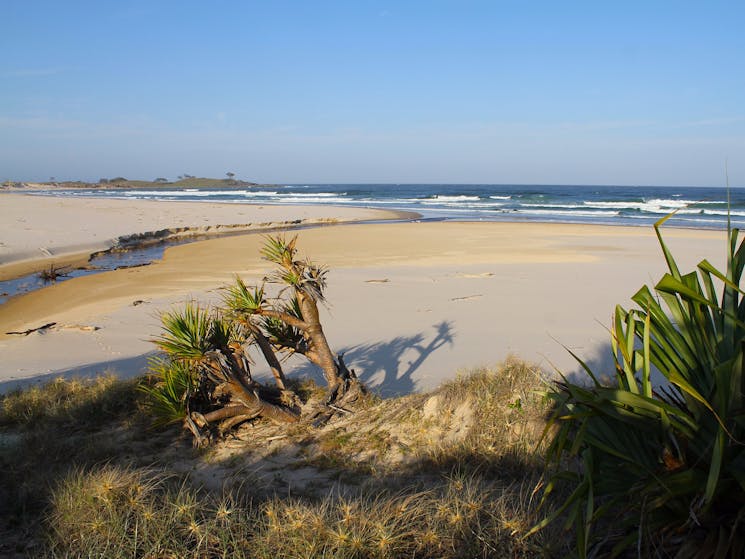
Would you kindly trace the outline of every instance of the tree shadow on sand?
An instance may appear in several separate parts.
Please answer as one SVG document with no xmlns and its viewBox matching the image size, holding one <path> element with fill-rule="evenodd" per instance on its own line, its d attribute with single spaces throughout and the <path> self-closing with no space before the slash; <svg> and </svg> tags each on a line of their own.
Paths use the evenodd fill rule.
<svg viewBox="0 0 745 559">
<path fill-rule="evenodd" d="M 425 331 L 409 336 L 397 336 L 387 341 L 342 347 L 340 351 L 349 367 L 354 370 L 364 383 L 384 397 L 393 397 L 412 393 L 416 388 L 414 375 L 433 354 L 444 346 L 453 344 L 455 336 L 452 321 L 442 321 L 432 326 L 435 332 L 431 338 Z M 313 379 L 322 384 L 323 379 L 317 369 L 308 363 L 293 369 L 291 375 Z"/>
</svg>

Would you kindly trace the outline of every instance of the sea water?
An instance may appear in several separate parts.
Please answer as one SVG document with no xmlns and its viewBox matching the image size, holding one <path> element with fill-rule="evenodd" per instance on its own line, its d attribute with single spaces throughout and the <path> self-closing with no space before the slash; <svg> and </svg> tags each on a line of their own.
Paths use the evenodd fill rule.
<svg viewBox="0 0 745 559">
<path fill-rule="evenodd" d="M 495 221 L 518 221 L 584 223 L 633 226 L 650 226 L 656 221 L 674 212 L 666 226 L 717 229 L 725 229 L 729 215 L 733 227 L 745 227 L 745 188 L 701 187 L 611 186 L 457 184 L 293 184 L 234 189 L 199 188 L 138 190 L 134 189 L 49 190 L 37 194 L 129 199 L 174 200 L 209 202 L 267 204 L 333 205 L 411 211 L 419 213 L 426 219 Z"/>
</svg>

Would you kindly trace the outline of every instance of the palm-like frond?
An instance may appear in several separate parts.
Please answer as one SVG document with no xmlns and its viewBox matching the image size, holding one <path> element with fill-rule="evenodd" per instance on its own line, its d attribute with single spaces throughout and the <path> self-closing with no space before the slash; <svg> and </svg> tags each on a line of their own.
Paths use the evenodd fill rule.
<svg viewBox="0 0 745 559">
<path fill-rule="evenodd" d="M 250 315 L 255 314 L 265 305 L 264 290 L 264 286 L 250 288 L 245 284 L 241 278 L 236 278 L 235 283 L 225 289 L 226 293 L 223 297 L 223 301 L 228 309 L 238 314 L 243 314 Z"/>
<path fill-rule="evenodd" d="M 286 285 L 301 290 L 314 300 L 323 302 L 326 283 L 327 268 L 315 264 L 309 260 L 295 260 L 297 235 L 288 241 L 282 236 L 273 237 L 268 236 L 261 252 L 264 258 L 276 264 L 278 268 L 270 276 L 270 281 Z"/>
<path fill-rule="evenodd" d="M 566 381 L 559 384 L 555 393 L 556 411 L 552 420 L 558 427 L 549 449 L 549 459 L 558 466 L 567 455 L 582 459 L 580 469 L 560 470 L 555 479 L 570 479 L 574 489 L 561 511 L 575 522 L 580 556 L 586 556 L 591 548 L 593 525 L 613 511 L 615 531 L 609 538 L 619 551 L 628 548 L 650 550 L 654 546 L 672 545 L 666 535 L 685 534 L 699 546 L 699 557 L 734 556 L 745 551 L 745 538 L 738 526 L 745 514 L 745 396 L 743 389 L 743 346 L 745 342 L 745 306 L 740 285 L 745 259 L 745 241 L 738 244 L 738 231 L 730 231 L 727 271 L 723 273 L 704 260 L 695 272 L 683 275 L 658 231 L 664 220 L 655 226 L 669 271 L 655 286 L 656 296 L 646 285 L 631 298 L 640 308 L 627 311 L 617 306 L 612 332 L 616 367 L 616 386 L 583 386 Z M 663 386 L 655 387 L 651 381 L 654 369 L 663 376 Z M 717 283 L 721 288 L 721 297 L 717 295 Z"/>
<path fill-rule="evenodd" d="M 194 303 L 188 303 L 183 309 L 165 313 L 161 317 L 164 332 L 153 342 L 174 360 L 197 362 L 202 360 L 207 352 L 216 349 L 224 349 L 233 341 L 236 333 L 231 323 L 209 309 L 200 306 Z"/>
<path fill-rule="evenodd" d="M 197 390 L 199 376 L 194 366 L 189 363 L 181 361 L 170 361 L 159 358 L 155 358 L 149 361 L 150 380 L 154 381 L 154 385 L 146 381 L 140 384 L 138 388 L 148 396 L 148 406 L 155 417 L 154 425 L 163 426 L 183 420 L 187 412 L 186 402 L 190 395 Z"/>
<path fill-rule="evenodd" d="M 270 317 L 262 317 L 262 326 L 272 344 L 283 349 L 289 349 L 293 351 L 303 351 L 303 346 L 305 342 L 303 334 L 300 330 L 278 319 Z M 297 297 L 294 297 L 280 306 L 279 310 L 299 320 L 303 320 L 302 315 Z"/>
<path fill-rule="evenodd" d="M 310 261 L 306 261 L 303 265 L 299 288 L 314 300 L 324 302 L 325 300 L 324 291 L 326 287 L 326 277 L 328 270 L 326 267 L 314 265 Z"/>
<path fill-rule="evenodd" d="M 263 258 L 280 266 L 287 268 L 291 266 L 294 259 L 297 236 L 287 241 L 284 235 L 271 236 L 269 235 L 265 237 L 265 242 L 260 252 Z"/>
</svg>

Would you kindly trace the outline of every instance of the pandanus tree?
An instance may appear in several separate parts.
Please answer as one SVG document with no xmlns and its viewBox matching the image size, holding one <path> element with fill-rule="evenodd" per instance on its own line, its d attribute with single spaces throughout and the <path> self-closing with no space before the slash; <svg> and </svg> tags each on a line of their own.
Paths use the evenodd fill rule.
<svg viewBox="0 0 745 559">
<path fill-rule="evenodd" d="M 205 445 L 214 434 L 222 433 L 247 420 L 260 417 L 279 423 L 291 423 L 306 419 L 322 423 L 338 412 L 348 413 L 364 390 L 355 373 L 347 368 L 341 355 L 334 355 L 321 325 L 319 305 L 324 303 L 327 269 L 307 259 L 297 259 L 297 236 L 287 241 L 283 236 L 267 237 L 261 255 L 276 267 L 260 286 L 248 286 L 240 277 L 224 289 L 223 309 L 209 309 L 193 303 L 162 316 L 163 333 L 153 341 L 166 354 L 152 363 L 153 382 L 143 385 L 143 390 L 150 394 L 153 409 L 162 423 L 183 420 L 184 426 L 191 431 L 198 445 Z M 309 409 L 288 386 L 279 355 L 299 354 L 321 369 L 327 385 L 327 399 Z M 274 376 L 274 387 L 259 383 L 253 378 L 249 350 L 256 347 Z M 280 285 L 279 292 L 273 297 L 267 296 L 266 283 Z"/>
</svg>

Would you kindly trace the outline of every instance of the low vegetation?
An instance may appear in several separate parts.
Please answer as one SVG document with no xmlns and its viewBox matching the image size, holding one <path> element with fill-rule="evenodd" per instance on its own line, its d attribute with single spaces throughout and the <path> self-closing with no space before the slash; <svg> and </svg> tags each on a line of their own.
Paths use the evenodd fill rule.
<svg viewBox="0 0 745 559">
<path fill-rule="evenodd" d="M 726 272 L 719 271 L 704 259 L 695 271 L 683 275 L 660 235 L 661 222 L 655 226 L 669 270 L 652 290 L 645 286 L 633 297 L 638 309 L 617 308 L 612 332 L 616 359 L 615 383 L 605 384 L 588 368 L 590 386 L 564 380 L 552 396 L 558 406 L 552 420 L 558 427 L 547 456 L 559 469 L 549 489 L 563 482 L 570 494 L 557 514 L 566 514 L 574 525 L 578 556 L 625 556 L 694 558 L 745 557 L 745 405 L 743 349 L 745 342 L 745 301 L 740 284 L 745 261 L 745 242 L 738 243 L 738 230 L 730 231 Z"/>
<path fill-rule="evenodd" d="M 232 437 L 214 442 L 208 449 L 193 449 L 175 426 L 155 431 L 147 429 L 153 417 L 135 383 L 106 377 L 91 381 L 57 380 L 45 386 L 11 393 L 0 400 L 2 504 L 0 556 L 16 552 L 35 557 L 437 557 L 550 557 L 567 550 L 565 535 L 554 529 L 525 539 L 528 530 L 541 518 L 535 488 L 541 481 L 542 451 L 538 443 L 549 409 L 540 372 L 518 361 L 510 361 L 494 370 L 475 370 L 431 393 L 384 400 L 370 396 L 353 418 L 338 414 L 320 428 L 296 423 L 289 427 L 258 419 L 243 424 Z M 318 388 L 308 384 L 294 386 L 305 399 L 317 394 Z"/>
<path fill-rule="evenodd" d="M 57 267 L 53 264 L 51 264 L 48 269 L 44 269 L 38 273 L 38 277 L 45 283 L 55 282 L 61 277 L 67 277 L 70 271 L 68 267 Z"/>
<path fill-rule="evenodd" d="M 229 177 L 224 179 L 200 177 L 188 175 L 181 175 L 178 180 L 170 181 L 163 177 L 158 177 L 153 180 L 143 180 L 129 179 L 125 177 L 103 178 L 94 183 L 82 181 L 59 181 L 51 180 L 46 183 L 40 183 L 47 186 L 61 188 L 125 188 L 148 189 L 183 188 L 200 188 L 225 189 L 254 187 L 263 185 L 251 182 L 239 180 Z M 8 181 L 3 186 L 10 186 L 21 187 L 25 183 Z"/>
<path fill-rule="evenodd" d="M 142 388 L 149 395 L 161 423 L 180 421 L 191 432 L 197 446 L 204 446 L 243 422 L 259 417 L 283 424 L 305 421 L 320 425 L 337 413 L 351 413 L 367 392 L 352 370 L 347 369 L 342 355 L 334 355 L 324 332 L 320 318 L 319 305 L 324 304 L 327 269 L 307 259 L 298 259 L 296 245 L 297 237 L 288 240 L 281 236 L 267 236 L 261 255 L 276 268 L 260 285 L 248 286 L 239 278 L 224 290 L 223 309 L 207 309 L 195 303 L 162 316 L 162 334 L 154 341 L 166 356 L 153 363 L 151 381 Z M 280 359 L 281 354 L 302 356 L 319 369 L 326 382 L 326 398 L 322 401 L 302 401 L 285 378 Z M 253 379 L 250 353 L 255 347 L 273 374 L 274 386 L 262 384 Z M 272 297 L 267 294 L 267 283 L 279 285 L 279 292 Z"/>
</svg>

